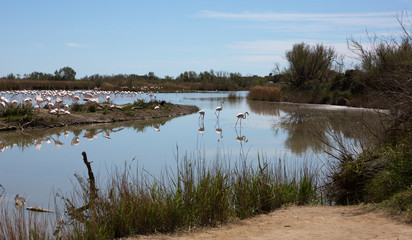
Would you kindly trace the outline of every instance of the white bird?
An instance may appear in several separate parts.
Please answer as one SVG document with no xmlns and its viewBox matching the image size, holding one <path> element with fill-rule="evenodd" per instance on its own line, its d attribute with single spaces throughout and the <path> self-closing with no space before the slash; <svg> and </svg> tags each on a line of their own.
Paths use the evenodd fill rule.
<svg viewBox="0 0 412 240">
<path fill-rule="evenodd" d="M 17 100 L 13 100 L 12 103 L 13 106 L 17 106 L 18 105 L 18 101 Z"/>
<path fill-rule="evenodd" d="M 79 96 L 75 96 L 71 99 L 75 102 L 77 102 L 81 99 L 80 98 Z"/>
<path fill-rule="evenodd" d="M 201 117 L 203 121 L 204 120 L 205 112 L 204 110 L 200 110 L 198 111 L 199 115 L 199 120 Z"/>
<path fill-rule="evenodd" d="M 55 106 L 58 108 L 60 108 L 60 106 L 63 101 L 61 98 L 56 98 L 55 102 Z"/>
<path fill-rule="evenodd" d="M 225 102 L 222 101 L 220 106 L 216 107 L 215 115 L 219 118 L 220 114 L 220 112 L 221 112 L 223 108 L 223 103 Z M 217 113 L 219 114 L 216 114 Z"/>
<path fill-rule="evenodd" d="M 240 127 L 241 125 L 241 121 L 242 119 L 246 119 L 246 116 L 250 114 L 247 112 L 243 113 L 239 113 L 236 115 L 237 119 L 235 126 L 235 128 L 240 118 Z"/>
<path fill-rule="evenodd" d="M 37 103 L 37 104 L 39 107 L 40 108 L 42 103 L 46 100 L 44 99 L 40 96 L 37 96 L 35 99 L 35 100 Z"/>
<path fill-rule="evenodd" d="M 32 99 L 30 98 L 26 98 L 22 101 L 24 102 L 28 105 L 31 106 L 32 104 Z"/>
<path fill-rule="evenodd" d="M 7 104 L 9 103 L 9 100 L 6 98 L 2 96 L 0 96 L 0 101 L 1 101 Z"/>
<path fill-rule="evenodd" d="M 21 207 L 26 204 L 26 202 L 25 198 L 21 197 L 19 197 L 19 193 L 18 195 L 17 193 L 14 199 L 15 201 L 15 205 L 19 207 Z"/>
<path fill-rule="evenodd" d="M 155 106 L 154 110 L 156 110 L 160 109 L 160 106 L 156 105 L 158 106 Z"/>
</svg>

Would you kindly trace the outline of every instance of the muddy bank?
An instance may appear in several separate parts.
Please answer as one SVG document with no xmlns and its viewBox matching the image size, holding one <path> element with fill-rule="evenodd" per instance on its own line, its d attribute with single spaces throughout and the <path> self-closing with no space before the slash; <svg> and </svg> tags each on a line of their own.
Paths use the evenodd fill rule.
<svg viewBox="0 0 412 240">
<path fill-rule="evenodd" d="M 189 114 L 196 112 L 199 109 L 195 106 L 193 106 L 170 104 L 165 104 L 157 109 L 149 108 L 142 108 L 130 107 L 129 104 L 123 105 L 119 105 L 97 104 L 95 112 L 81 112 L 77 113 L 72 111 L 68 114 L 51 114 L 47 109 L 41 109 L 29 118 L 8 118 L 0 119 L 0 131 L 49 128 L 79 125 L 102 123 L 108 123 L 126 121 L 134 121 L 155 119 L 162 118 L 171 118 Z"/>
</svg>

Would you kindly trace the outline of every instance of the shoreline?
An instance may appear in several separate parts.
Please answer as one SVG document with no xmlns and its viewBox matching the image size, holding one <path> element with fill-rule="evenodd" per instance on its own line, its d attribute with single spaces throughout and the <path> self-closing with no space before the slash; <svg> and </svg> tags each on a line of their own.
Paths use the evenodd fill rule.
<svg viewBox="0 0 412 240">
<path fill-rule="evenodd" d="M 109 123 L 127 121 L 141 121 L 162 118 L 173 118 L 194 113 L 199 110 L 197 106 L 182 105 L 166 103 L 166 104 L 158 109 L 140 108 L 131 108 L 131 110 L 125 110 L 125 107 L 131 104 L 118 105 L 98 104 L 96 105 L 99 109 L 95 112 L 63 114 L 52 114 L 44 109 L 40 109 L 34 116 L 33 120 L 25 122 L 2 119 L 0 121 L 0 132 L 30 129 L 41 129 L 79 125 L 84 125 L 104 123 Z"/>
</svg>

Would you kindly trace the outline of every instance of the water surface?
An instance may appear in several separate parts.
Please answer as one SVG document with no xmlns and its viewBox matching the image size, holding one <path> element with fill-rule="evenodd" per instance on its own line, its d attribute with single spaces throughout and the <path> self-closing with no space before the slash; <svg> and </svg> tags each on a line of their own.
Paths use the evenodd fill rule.
<svg viewBox="0 0 412 240">
<path fill-rule="evenodd" d="M 328 156 L 324 151 L 334 151 L 331 147 L 320 143 L 319 138 L 334 146 L 328 132 L 342 137 L 345 141 L 356 145 L 366 137 L 362 121 L 367 113 L 359 109 L 331 106 L 261 102 L 245 100 L 246 92 L 237 92 L 237 98 L 230 100 L 227 92 L 206 92 L 204 93 L 178 93 L 156 94 L 156 99 L 179 104 L 195 105 L 206 112 L 203 122 L 197 113 L 172 119 L 161 119 L 143 122 L 128 122 L 25 131 L 0 133 L 0 182 L 6 190 L 5 195 L 14 197 L 16 193 L 25 196 L 29 206 L 48 206 L 53 191 L 60 191 L 66 194 L 72 187 L 75 173 L 85 177 L 87 172 L 82 159 L 81 152 L 86 152 L 100 183 L 104 182 L 108 175 L 117 167 L 132 163 L 155 175 L 160 173 L 166 167 L 174 167 L 176 163 L 176 156 L 200 156 L 207 161 L 215 160 L 217 156 L 224 156 L 227 161 L 235 161 L 240 158 L 253 162 L 259 156 L 275 162 L 280 158 L 289 166 L 298 166 L 309 159 L 317 166 L 322 166 L 327 163 Z M 113 95 L 111 100 L 118 104 L 132 102 L 138 98 L 150 98 L 144 95 L 117 96 Z M 238 112 L 249 112 L 248 117 L 235 127 Z M 218 118 L 215 113 L 215 108 L 221 104 L 224 100 L 223 109 Z"/>
</svg>

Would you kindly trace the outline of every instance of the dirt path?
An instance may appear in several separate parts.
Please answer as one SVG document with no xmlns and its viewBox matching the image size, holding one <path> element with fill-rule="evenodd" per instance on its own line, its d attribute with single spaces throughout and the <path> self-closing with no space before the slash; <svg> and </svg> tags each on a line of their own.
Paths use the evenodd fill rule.
<svg viewBox="0 0 412 240">
<path fill-rule="evenodd" d="M 315 206 L 308 206 L 302 207 L 292 206 L 267 214 L 230 224 L 217 228 L 211 228 L 199 229 L 176 236 L 166 235 L 140 236 L 128 238 L 127 240 L 146 239 L 220 239 L 224 240 L 235 239 L 332 239 L 406 239 L 412 239 L 412 225 L 409 225 L 397 222 L 380 213 L 366 211 L 357 206 L 345 207 Z"/>
</svg>

